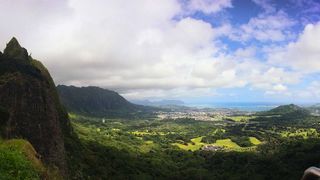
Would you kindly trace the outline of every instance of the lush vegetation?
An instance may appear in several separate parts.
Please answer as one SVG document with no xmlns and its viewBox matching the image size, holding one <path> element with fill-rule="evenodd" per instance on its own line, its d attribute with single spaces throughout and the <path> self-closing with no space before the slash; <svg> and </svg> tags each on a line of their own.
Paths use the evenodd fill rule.
<svg viewBox="0 0 320 180">
<path fill-rule="evenodd" d="M 257 118 L 255 117 L 257 116 L 247 116 L 242 115 L 238 116 L 230 116 L 226 118 L 229 120 L 231 120 L 237 122 L 247 122 L 251 119 Z"/>
<path fill-rule="evenodd" d="M 284 115 L 259 115 L 247 117 L 245 121 L 235 121 L 231 123 L 228 119 L 220 121 L 197 121 L 190 119 L 167 120 L 141 119 L 131 120 L 88 117 L 71 114 L 72 124 L 79 139 L 66 142 L 73 179 L 97 179 L 101 178 L 118 179 L 245 179 L 299 179 L 307 167 L 320 164 L 320 156 L 319 117 L 310 116 L 288 117 Z M 201 150 L 206 145 L 222 147 L 218 151 Z"/>
<path fill-rule="evenodd" d="M 7 180 L 20 180 L 27 179 L 34 180 L 39 179 L 45 177 L 46 171 L 40 160 L 38 159 L 35 151 L 30 143 L 24 140 L 12 139 L 14 140 L 0 140 L 0 179 Z"/>
</svg>

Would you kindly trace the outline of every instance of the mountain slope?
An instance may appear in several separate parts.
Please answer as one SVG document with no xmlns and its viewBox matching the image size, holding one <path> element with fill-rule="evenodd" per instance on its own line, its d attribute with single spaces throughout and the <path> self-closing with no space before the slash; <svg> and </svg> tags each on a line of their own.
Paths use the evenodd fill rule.
<svg viewBox="0 0 320 180">
<path fill-rule="evenodd" d="M 52 176 L 48 176 L 46 169 L 42 162 L 38 158 L 37 153 L 33 147 L 29 142 L 25 140 L 20 140 L 14 139 L 12 140 L 6 140 L 4 141 L 0 140 L 0 179 L 46 179 L 50 178 L 52 179 L 56 178 Z"/>
<path fill-rule="evenodd" d="M 28 140 L 34 147 L 46 164 L 51 167 L 57 167 L 63 176 L 67 174 L 67 167 L 65 157 L 64 140 L 64 136 L 68 136 L 71 131 L 67 114 L 60 104 L 54 83 L 47 69 L 38 61 L 29 56 L 27 50 L 21 47 L 16 39 L 12 38 L 0 58 L 0 104 L 1 110 L 0 127 L 1 133 L 5 139 L 20 138 Z"/>
<path fill-rule="evenodd" d="M 292 118 L 300 118 L 310 116 L 310 112 L 307 110 L 299 106 L 292 104 L 288 104 L 290 105 L 282 105 L 268 111 L 259 113 L 257 114 L 262 115 L 269 116 L 278 115 L 283 117 Z"/>
<path fill-rule="evenodd" d="M 121 96 L 116 92 L 96 87 L 91 86 L 87 87 L 78 87 L 72 86 L 58 85 L 57 89 L 59 93 L 61 101 L 70 112 L 99 116 L 116 116 L 127 115 L 145 109 L 143 106 L 137 105 L 131 103 Z"/>
</svg>

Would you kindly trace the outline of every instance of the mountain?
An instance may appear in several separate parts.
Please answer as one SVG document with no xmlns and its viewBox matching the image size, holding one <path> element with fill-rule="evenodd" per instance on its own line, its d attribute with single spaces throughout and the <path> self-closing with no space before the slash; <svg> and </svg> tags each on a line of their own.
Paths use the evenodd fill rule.
<svg viewBox="0 0 320 180">
<path fill-rule="evenodd" d="M 68 110 L 68 111 L 87 115 L 102 116 L 109 116 L 113 117 L 118 116 L 130 116 L 130 114 L 133 114 L 138 111 L 142 111 L 147 109 L 146 107 L 139 105 L 134 104 L 128 101 L 123 97 L 117 93 L 117 92 L 97 87 L 90 86 L 88 87 L 78 87 L 72 86 L 58 85 L 57 89 L 59 93 L 61 101 Z"/>
<path fill-rule="evenodd" d="M 185 103 L 183 101 L 177 100 L 162 100 L 158 101 L 142 100 L 136 100 L 132 101 L 133 103 L 147 106 L 173 106 L 171 105 L 179 106 L 183 106 Z"/>
<path fill-rule="evenodd" d="M 20 45 L 16 38 L 12 38 L 5 48 L 4 53 L 0 53 L 0 129 L 2 138 L 6 139 L 21 138 L 29 141 L 46 164 L 54 169 L 58 168 L 61 175 L 67 175 L 67 168 L 64 144 L 64 138 L 70 134 L 71 130 L 67 114 L 61 106 L 54 83 L 47 69 L 38 61 L 29 56 L 27 50 Z"/>
<path fill-rule="evenodd" d="M 261 115 L 268 115 L 270 116 L 275 115 L 279 115 L 289 117 L 298 118 L 303 117 L 310 116 L 310 112 L 304 108 L 301 107 L 293 104 L 288 104 L 290 105 L 282 105 L 268 111 L 259 113 Z"/>
</svg>

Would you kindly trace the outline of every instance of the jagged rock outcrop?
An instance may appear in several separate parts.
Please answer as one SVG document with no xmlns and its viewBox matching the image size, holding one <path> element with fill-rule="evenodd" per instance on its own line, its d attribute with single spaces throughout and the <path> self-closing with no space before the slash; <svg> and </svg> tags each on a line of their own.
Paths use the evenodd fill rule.
<svg viewBox="0 0 320 180">
<path fill-rule="evenodd" d="M 0 107 L 2 114 L 0 129 L 1 133 L 4 137 L 9 139 L 14 138 L 20 138 L 27 139 L 34 147 L 46 164 L 57 167 L 63 176 L 67 174 L 67 166 L 65 158 L 64 140 L 64 136 L 68 136 L 70 132 L 70 127 L 67 114 L 60 105 L 59 99 L 52 79 L 45 67 L 38 61 L 34 60 L 28 53 L 26 49 L 22 48 L 16 39 L 13 37 L 0 57 Z"/>
<path fill-rule="evenodd" d="M 15 37 L 13 37 L 9 42 L 7 45 L 5 50 L 4 51 L 4 56 L 10 57 L 15 59 L 24 60 L 28 60 L 28 53 L 26 49 L 22 47 L 21 47 L 19 43 Z"/>
</svg>

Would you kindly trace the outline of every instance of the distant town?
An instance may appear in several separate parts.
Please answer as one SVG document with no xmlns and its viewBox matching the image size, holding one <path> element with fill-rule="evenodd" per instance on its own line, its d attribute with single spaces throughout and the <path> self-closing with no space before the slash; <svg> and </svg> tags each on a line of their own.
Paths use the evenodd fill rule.
<svg viewBox="0 0 320 180">
<path fill-rule="evenodd" d="M 174 119 L 172 120 L 185 118 L 192 119 L 202 121 L 220 121 L 226 119 L 226 117 L 231 116 L 247 115 L 251 115 L 253 113 L 249 112 L 241 111 L 230 109 L 223 109 L 225 108 L 217 109 L 206 108 L 202 109 L 195 108 L 179 109 L 175 108 L 168 111 L 159 111 L 156 113 L 158 118 L 162 120 L 167 119 Z"/>
</svg>

